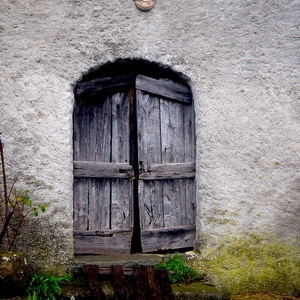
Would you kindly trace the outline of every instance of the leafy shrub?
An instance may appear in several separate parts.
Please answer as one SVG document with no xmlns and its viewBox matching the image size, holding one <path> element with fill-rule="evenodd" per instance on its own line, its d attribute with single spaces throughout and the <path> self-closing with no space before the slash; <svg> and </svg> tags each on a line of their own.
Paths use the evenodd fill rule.
<svg viewBox="0 0 300 300">
<path fill-rule="evenodd" d="M 168 276 L 171 283 L 190 283 L 197 279 L 201 279 L 205 277 L 205 274 L 197 275 L 196 271 L 194 270 L 186 264 L 186 260 L 181 258 L 178 253 L 177 251 L 175 254 L 170 256 L 170 260 L 168 261 L 164 261 L 154 267 L 157 269 L 162 268 L 162 269 L 166 269 L 168 272 Z"/>
<path fill-rule="evenodd" d="M 46 275 L 39 276 L 39 275 L 34 274 L 27 290 L 28 294 L 28 300 L 56 300 L 56 296 L 58 296 L 61 294 L 61 290 L 60 283 L 63 281 L 69 281 L 70 279 L 68 276 L 58 277 Z"/>
<path fill-rule="evenodd" d="M 9 190 L 9 187 L 8 189 L 6 172 L 4 160 L 4 145 L 1 141 L 1 135 L 0 138 L 0 158 L 2 173 L 2 178 L 1 187 L 3 190 L 3 194 L 0 194 L 0 247 L 5 248 L 9 251 L 11 250 L 17 237 L 19 234 L 21 229 L 26 223 L 26 218 L 32 211 L 34 216 L 38 216 L 40 210 L 43 214 L 46 209 L 46 205 L 37 205 L 36 207 L 32 207 L 32 203 L 28 195 L 28 190 L 21 193 L 17 191 L 14 187 L 16 181 L 15 180 Z"/>
</svg>

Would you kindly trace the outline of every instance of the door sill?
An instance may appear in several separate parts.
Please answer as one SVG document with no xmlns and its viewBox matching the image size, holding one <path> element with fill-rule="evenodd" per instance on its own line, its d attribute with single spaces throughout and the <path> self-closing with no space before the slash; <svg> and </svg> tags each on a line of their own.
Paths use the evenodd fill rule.
<svg viewBox="0 0 300 300">
<path fill-rule="evenodd" d="M 98 265 L 101 267 L 109 267 L 112 265 L 121 265 L 124 267 L 132 267 L 138 265 L 154 265 L 158 264 L 163 261 L 165 255 L 161 254 L 131 254 L 127 255 L 75 255 L 74 259 L 77 266 L 81 266 L 85 264 L 93 264 Z"/>
</svg>

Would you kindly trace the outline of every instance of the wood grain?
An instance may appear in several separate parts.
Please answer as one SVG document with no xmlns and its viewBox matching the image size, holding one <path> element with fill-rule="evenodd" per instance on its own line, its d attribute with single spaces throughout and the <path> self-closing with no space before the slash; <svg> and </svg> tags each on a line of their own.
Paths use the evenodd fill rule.
<svg viewBox="0 0 300 300">
<path fill-rule="evenodd" d="M 90 179 L 89 192 L 89 223 L 88 230 L 93 230 L 110 229 L 110 200 L 107 196 L 110 192 L 110 183 L 108 179 L 92 178 L 94 179 Z"/>
<path fill-rule="evenodd" d="M 135 294 L 135 299 L 138 300 L 146 300 L 150 299 L 161 300 L 163 299 L 161 293 L 159 285 L 156 279 L 154 267 L 152 266 L 135 266 L 134 269 Z"/>
<path fill-rule="evenodd" d="M 74 230 L 88 230 L 89 223 L 88 216 L 88 212 L 89 208 L 88 208 L 89 186 L 89 179 L 85 178 L 74 178 L 74 193 L 73 198 L 74 196 L 73 210 L 74 226 Z"/>
<path fill-rule="evenodd" d="M 87 161 L 73 161 L 73 173 L 74 177 L 99 178 L 114 178 L 127 179 L 133 176 L 132 170 L 132 166 L 125 163 L 114 163 Z"/>
<path fill-rule="evenodd" d="M 163 269 L 157 269 L 156 272 L 157 281 L 158 281 L 161 291 L 162 296 L 163 294 L 163 299 L 166 300 L 174 300 L 174 296 L 170 282 L 168 277 L 168 273 L 167 270 Z"/>
<path fill-rule="evenodd" d="M 137 109 L 138 139 L 138 149 L 140 169 L 139 179 L 144 179 L 147 171 L 152 164 L 161 164 L 161 141 L 160 106 L 160 98 L 155 97 L 141 91 L 137 90 Z M 162 186 L 160 182 L 151 180 L 153 181 L 143 182 L 139 181 L 139 201 L 141 228 L 159 228 L 163 227 L 163 214 L 162 191 Z"/>
<path fill-rule="evenodd" d="M 196 235 L 195 224 L 190 226 L 182 226 L 171 228 L 153 229 L 145 230 L 141 230 L 142 248 L 143 252 L 150 252 L 162 250 L 174 249 L 178 249 L 183 248 L 192 247 L 194 242 L 195 236 Z"/>
<path fill-rule="evenodd" d="M 106 297 L 102 289 L 100 280 L 99 279 L 99 267 L 96 265 L 84 265 L 83 268 L 85 275 L 88 280 L 89 283 L 95 300 L 104 300 L 107 298 Z"/>
<path fill-rule="evenodd" d="M 195 176 L 195 163 L 193 162 L 188 162 L 186 163 L 179 163 L 157 164 L 148 164 L 147 169 L 146 168 L 144 173 L 140 174 L 139 178 L 142 180 L 174 179 L 189 178 L 194 178 Z"/>
<path fill-rule="evenodd" d="M 111 163 L 120 163 L 129 164 L 130 159 L 129 148 L 130 143 L 129 136 L 130 138 L 129 117 L 129 95 L 128 91 L 123 93 L 116 93 L 111 96 L 112 110 L 112 117 L 111 122 L 112 126 Z M 128 228 L 132 227 L 132 218 L 133 212 L 132 210 L 133 194 L 132 180 L 113 179 L 111 182 L 111 229 Z M 132 175 L 132 170 L 127 171 L 126 168 L 119 168 L 119 174 L 126 175 L 129 179 Z"/>
<path fill-rule="evenodd" d="M 82 82 L 77 84 L 75 91 L 76 98 L 77 97 L 81 97 L 97 95 L 104 92 L 109 93 L 117 92 L 121 90 L 127 90 L 132 87 L 133 87 L 134 83 L 134 77 L 130 75 L 126 75 L 124 76 L 114 77 L 100 78 L 96 78 L 91 80 L 87 82 Z"/>
<path fill-rule="evenodd" d="M 74 250 L 76 254 L 96 254 L 100 255 L 123 254 L 130 254 L 131 239 L 132 233 L 131 231 L 126 235 L 122 235 L 118 234 L 114 235 L 96 236 L 82 235 L 74 235 Z"/>
<path fill-rule="evenodd" d="M 125 276 L 123 272 L 123 266 L 119 265 L 115 265 L 117 266 L 111 266 L 111 280 L 114 291 L 114 300 L 125 300 L 129 299 L 126 286 L 126 281 Z"/>
<path fill-rule="evenodd" d="M 136 79 L 136 88 L 140 90 L 145 91 L 152 94 L 172 99 L 182 103 L 189 104 L 192 102 L 192 94 L 190 89 L 186 86 L 181 85 L 168 80 L 169 81 L 163 80 L 158 80 L 146 76 L 140 75 Z"/>
</svg>

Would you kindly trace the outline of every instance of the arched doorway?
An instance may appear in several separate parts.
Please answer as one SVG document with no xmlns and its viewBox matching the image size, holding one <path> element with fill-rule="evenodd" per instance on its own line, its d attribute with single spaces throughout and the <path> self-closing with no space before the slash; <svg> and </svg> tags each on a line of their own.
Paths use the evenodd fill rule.
<svg viewBox="0 0 300 300">
<path fill-rule="evenodd" d="M 194 111 L 191 90 L 181 77 L 167 69 L 141 61 L 128 60 L 110 64 L 85 76 L 75 89 L 74 130 L 74 232 L 75 254 L 116 254 L 138 252 L 151 252 L 192 247 L 195 236 L 195 138 Z"/>
</svg>

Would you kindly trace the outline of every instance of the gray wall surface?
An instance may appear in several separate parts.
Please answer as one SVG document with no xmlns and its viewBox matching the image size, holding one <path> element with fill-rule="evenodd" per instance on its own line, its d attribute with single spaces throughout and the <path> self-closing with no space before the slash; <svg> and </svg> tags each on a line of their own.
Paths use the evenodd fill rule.
<svg viewBox="0 0 300 300">
<path fill-rule="evenodd" d="M 204 242 L 214 241 L 226 235 L 238 235 L 242 232 L 258 232 L 266 230 L 294 240 L 299 239 L 300 189 L 300 173 L 299 36 L 299 1 L 295 0 L 219 0 L 157 0 L 153 9 L 147 12 L 140 11 L 132 0 L 121 1 L 115 0 L 88 1 L 74 0 L 49 1 L 43 0 L 2 0 L 0 4 L 0 49 L 1 53 L 0 70 L 0 130 L 4 142 L 7 168 L 11 178 L 18 176 L 17 186 L 21 189 L 29 189 L 33 203 L 45 203 L 49 206 L 45 215 L 31 221 L 27 230 L 23 230 L 17 246 L 28 253 L 36 268 L 64 270 L 73 257 L 72 222 L 73 189 L 72 148 L 74 86 L 90 69 L 120 58 L 140 58 L 168 66 L 188 77 L 194 96 L 196 119 L 197 147 L 197 249 Z"/>
</svg>

